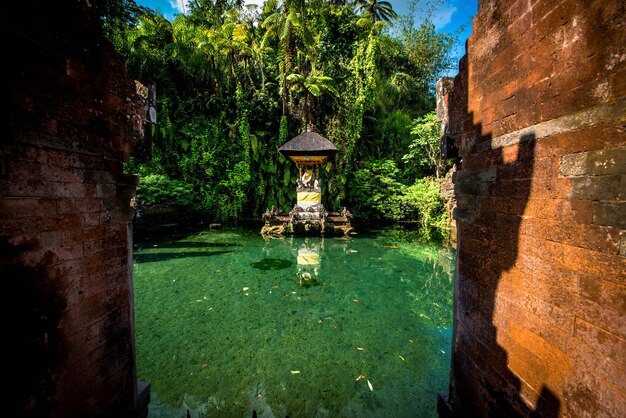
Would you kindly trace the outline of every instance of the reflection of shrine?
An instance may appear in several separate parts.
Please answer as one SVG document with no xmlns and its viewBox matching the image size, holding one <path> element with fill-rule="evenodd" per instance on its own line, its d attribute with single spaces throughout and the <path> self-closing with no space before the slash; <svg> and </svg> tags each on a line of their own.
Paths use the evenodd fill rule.
<svg viewBox="0 0 626 418">
<path fill-rule="evenodd" d="M 322 203 L 322 185 L 319 170 L 320 166 L 333 158 L 337 150 L 331 142 L 314 132 L 305 132 L 292 139 L 279 148 L 279 152 L 295 163 L 299 170 L 299 174 L 296 187 L 297 195 L 297 203 L 289 213 L 274 209 L 267 210 L 263 216 L 265 224 L 260 233 L 273 235 L 294 234 L 302 235 L 313 234 L 328 234 L 347 235 L 353 233 L 353 229 L 350 224 L 351 214 L 345 207 L 340 213 L 328 213 Z"/>
<path fill-rule="evenodd" d="M 319 275 L 321 264 L 321 258 L 320 254 L 321 250 L 320 246 L 305 241 L 297 251 L 297 275 L 299 279 L 299 284 L 306 288 L 320 285 L 319 279 Z M 323 240 L 321 244 L 323 247 Z"/>
</svg>

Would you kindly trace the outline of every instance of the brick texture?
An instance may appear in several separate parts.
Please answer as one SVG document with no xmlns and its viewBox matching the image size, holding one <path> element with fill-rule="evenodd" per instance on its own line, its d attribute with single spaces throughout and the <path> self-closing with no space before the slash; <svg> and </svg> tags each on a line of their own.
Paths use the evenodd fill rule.
<svg viewBox="0 0 626 418">
<path fill-rule="evenodd" d="M 534 416 L 601 417 L 623 416 L 626 412 L 626 179 L 626 52 L 625 5 L 621 0 L 483 0 L 473 23 L 473 32 L 452 87 L 443 88 L 439 118 L 444 122 L 443 135 L 453 138 L 460 154 L 453 180 L 455 185 L 458 261 L 455 298 L 455 323 L 450 388 L 446 404 L 455 416 Z"/>
<path fill-rule="evenodd" d="M 116 416 L 135 416 L 136 386 L 132 331 L 131 282 L 128 255 L 128 224 L 132 216 L 129 203 L 136 179 L 124 174 L 121 165 L 143 136 L 147 108 L 145 97 L 137 93 L 137 84 L 125 76 L 124 66 L 109 43 L 103 37 L 94 2 L 54 2 L 26 0 L 4 6 L 1 24 L 6 56 L 11 61 L 4 76 L 3 137 L 0 143 L 0 275 L 3 279 L 7 327 L 5 343 L 9 349 L 8 406 L 7 416 L 87 417 Z"/>
</svg>

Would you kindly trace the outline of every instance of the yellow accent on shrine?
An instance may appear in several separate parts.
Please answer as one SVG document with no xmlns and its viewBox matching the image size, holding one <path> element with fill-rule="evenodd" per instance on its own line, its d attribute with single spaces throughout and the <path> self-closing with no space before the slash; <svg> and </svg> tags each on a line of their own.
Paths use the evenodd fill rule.
<svg viewBox="0 0 626 418">
<path fill-rule="evenodd" d="M 321 203 L 321 193 L 319 192 L 297 192 L 297 200 L 298 204 L 303 203 L 307 203 L 312 204 L 317 203 Z"/>
<path fill-rule="evenodd" d="M 319 265 L 320 263 L 320 255 L 315 253 L 299 255 L 297 255 L 297 264 L 300 265 Z"/>
</svg>

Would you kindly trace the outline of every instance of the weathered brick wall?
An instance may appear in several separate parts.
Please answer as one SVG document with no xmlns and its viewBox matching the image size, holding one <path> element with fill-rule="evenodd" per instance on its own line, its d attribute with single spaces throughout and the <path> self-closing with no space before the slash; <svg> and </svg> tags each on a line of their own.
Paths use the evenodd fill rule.
<svg viewBox="0 0 626 418">
<path fill-rule="evenodd" d="M 460 69 L 448 98 L 449 111 L 445 134 L 454 138 L 461 157 L 454 179 L 458 207 L 454 210 L 458 229 L 458 264 L 455 293 L 455 324 L 449 405 L 457 416 L 529 416 L 614 417 L 626 415 L 626 198 L 626 28 L 626 4 L 620 0 L 482 0 Z"/>
<path fill-rule="evenodd" d="M 3 5 L 2 24 L 3 54 L 8 75 L 3 76 L 2 138 L 0 144 L 0 276 L 3 280 L 6 331 L 3 339 L 11 372 L 7 376 L 9 407 L 8 416 L 132 416 L 136 395 L 132 325 L 132 291 L 128 255 L 129 234 L 127 225 L 132 216 L 129 205 L 136 179 L 123 174 L 122 163 L 143 135 L 146 89 L 126 77 L 124 66 L 114 53 L 112 46 L 103 39 L 92 1 L 55 2 L 22 0 Z"/>
</svg>

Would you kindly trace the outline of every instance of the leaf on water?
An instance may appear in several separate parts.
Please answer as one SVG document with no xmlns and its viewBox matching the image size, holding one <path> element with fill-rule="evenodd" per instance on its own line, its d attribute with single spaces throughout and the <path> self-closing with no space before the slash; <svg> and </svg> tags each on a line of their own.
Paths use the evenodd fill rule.
<svg viewBox="0 0 626 418">
<path fill-rule="evenodd" d="M 299 374 L 302 373 L 298 370 L 291 370 L 291 374 Z"/>
<path fill-rule="evenodd" d="M 249 290 L 249 287 L 243 287 L 242 290 L 243 291 L 245 292 Z"/>
<path fill-rule="evenodd" d="M 357 347 L 357 350 L 362 351 L 366 351 L 366 349 L 361 347 Z"/>
<path fill-rule="evenodd" d="M 367 381 L 368 386 L 371 392 L 372 390 L 373 392 L 373 387 L 370 381 L 368 379 Z"/>
<path fill-rule="evenodd" d="M 365 375 L 361 374 L 356 378 L 356 382 L 357 381 L 364 379 L 365 379 Z"/>
<path fill-rule="evenodd" d="M 404 357 L 401 355 L 399 355 L 399 356 L 402 361 L 406 361 Z"/>
</svg>

